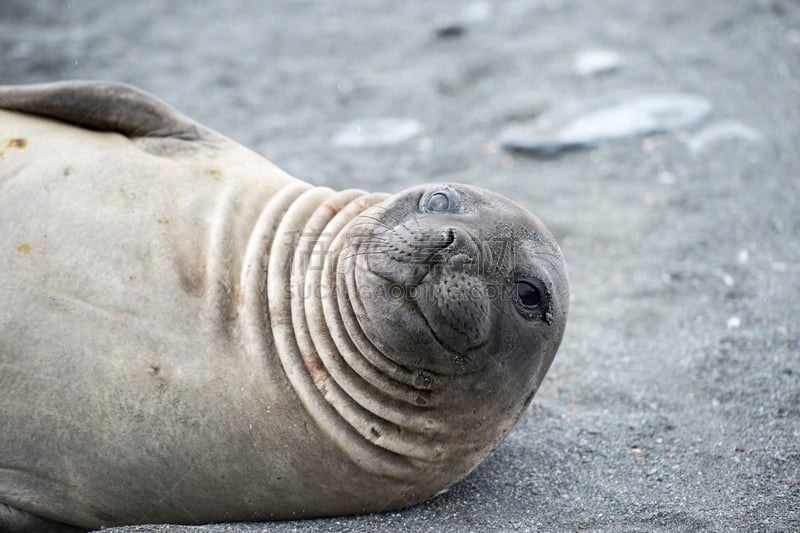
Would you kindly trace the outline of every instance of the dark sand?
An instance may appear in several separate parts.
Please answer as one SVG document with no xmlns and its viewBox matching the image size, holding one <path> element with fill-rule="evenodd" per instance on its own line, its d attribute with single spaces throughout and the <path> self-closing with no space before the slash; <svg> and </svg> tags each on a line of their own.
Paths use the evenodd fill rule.
<svg viewBox="0 0 800 533">
<path fill-rule="evenodd" d="M 402 512 L 301 522 L 208 526 L 201 531 L 509 531 L 513 530 L 692 531 L 800 531 L 800 47 L 800 4 L 793 0 L 630 1 L 516 0 L 470 8 L 474 18 L 437 36 L 436 29 L 459 21 L 468 3 L 450 0 L 430 3 L 377 1 L 344 3 L 298 1 L 201 3 L 154 0 L 125 3 L 3 0 L 0 4 L 0 84 L 76 78 L 124 80 L 150 91 L 192 117 L 249 146 L 298 177 L 317 184 L 393 192 L 421 182 L 445 180 L 479 184 L 511 196 L 538 213 L 560 238 L 569 266 L 574 297 L 565 340 L 548 377 L 516 430 L 474 473 L 436 499 Z M 541 160 L 497 150 L 497 133 L 508 124 L 571 100 L 619 91 L 680 91 L 707 97 L 715 107 L 711 116 L 698 127 Z M 400 116 L 419 120 L 424 131 L 407 142 L 379 149 L 337 149 L 329 139 L 347 123 L 364 117 Z M 727 137 L 693 154 L 688 143 L 702 127 L 733 119 L 761 133 L 763 141 Z M 573 58 L 581 49 L 607 47 L 621 55 L 618 71 L 587 78 L 574 73 Z M 115 531 L 190 531 L 185 527 L 143 526 Z"/>
</svg>

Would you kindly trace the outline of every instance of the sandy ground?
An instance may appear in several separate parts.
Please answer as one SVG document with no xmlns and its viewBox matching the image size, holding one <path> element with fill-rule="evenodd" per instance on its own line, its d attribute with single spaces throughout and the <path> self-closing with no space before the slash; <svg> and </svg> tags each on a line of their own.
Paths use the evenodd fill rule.
<svg viewBox="0 0 800 533">
<path fill-rule="evenodd" d="M 104 78 L 131 82 L 161 97 L 190 116 L 250 146 L 296 176 L 314 183 L 394 192 L 421 182 L 447 180 L 483 185 L 513 197 L 539 214 L 560 238 L 567 258 L 574 296 L 566 337 L 551 371 L 518 428 L 474 473 L 438 498 L 403 512 L 302 522 L 208 526 L 201 531 L 500 531 L 523 530 L 684 531 L 800 531 L 800 56 L 800 4 L 792 0 L 637 1 L 517 0 L 496 3 L 363 1 L 349 3 L 300 1 L 201 3 L 155 0 L 126 3 L 3 0 L 0 4 L 0 84 L 75 78 Z M 576 99 L 629 91 L 679 91 L 705 97 L 714 105 L 711 116 L 691 129 L 538 159 L 508 152 L 498 146 L 498 133 L 508 125 Z M 380 148 L 336 147 L 330 139 L 352 120 L 391 116 L 416 120 L 422 130 L 407 141 Z M 575 54 L 598 47 L 618 53 L 615 71 L 584 77 L 575 73 Z M 691 151 L 701 129 L 730 119 L 762 136 L 729 135 Z M 144 526 L 115 531 L 191 531 L 179 526 Z"/>
</svg>

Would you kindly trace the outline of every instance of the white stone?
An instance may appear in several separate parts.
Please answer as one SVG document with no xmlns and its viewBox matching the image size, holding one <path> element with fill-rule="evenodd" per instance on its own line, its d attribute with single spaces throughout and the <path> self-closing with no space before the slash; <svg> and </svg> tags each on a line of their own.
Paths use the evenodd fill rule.
<svg viewBox="0 0 800 533">
<path fill-rule="evenodd" d="M 710 125 L 702 129 L 692 136 L 688 143 L 689 151 L 696 155 L 706 151 L 719 142 L 730 140 L 738 140 L 753 143 L 764 143 L 764 137 L 762 133 L 755 129 L 741 122 L 734 120 L 724 120 Z"/>
<path fill-rule="evenodd" d="M 335 147 L 350 148 L 374 148 L 394 146 L 402 143 L 418 135 L 423 130 L 420 122 L 414 119 L 391 117 L 382 117 L 357 120 L 346 125 L 332 137 L 331 142 Z"/>
<path fill-rule="evenodd" d="M 574 67 L 576 74 L 585 77 L 590 77 L 615 71 L 619 69 L 622 63 L 620 54 L 613 50 L 597 48 L 599 49 L 587 49 L 579 51 L 575 56 Z"/>
</svg>

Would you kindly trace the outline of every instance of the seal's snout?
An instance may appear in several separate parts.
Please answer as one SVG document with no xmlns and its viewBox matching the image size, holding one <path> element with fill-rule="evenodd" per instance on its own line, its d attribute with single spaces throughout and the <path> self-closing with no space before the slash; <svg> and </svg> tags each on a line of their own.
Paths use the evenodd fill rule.
<svg viewBox="0 0 800 533">
<path fill-rule="evenodd" d="M 468 230 L 457 226 L 447 226 L 431 232 L 435 234 L 432 240 L 432 247 L 436 253 L 431 255 L 431 263 L 446 263 L 451 261 L 456 258 L 460 258 L 462 263 L 476 263 L 480 259 L 481 251 L 476 239 Z"/>
<path fill-rule="evenodd" d="M 470 231 L 457 225 L 429 226 L 418 223 L 414 228 L 406 224 L 400 224 L 381 236 L 369 257 L 369 266 L 372 271 L 384 278 L 404 286 L 414 286 L 422 282 L 424 278 L 443 269 L 460 271 L 469 270 L 469 265 L 476 264 L 481 260 L 481 251 L 476 239 Z"/>
<path fill-rule="evenodd" d="M 447 249 L 455 242 L 457 230 L 453 228 L 446 228 L 440 231 L 434 240 L 434 245 L 442 249 Z"/>
<path fill-rule="evenodd" d="M 422 229 L 415 232 L 414 237 L 410 243 L 412 248 L 410 254 L 412 264 L 424 264 L 430 266 L 446 262 L 449 257 L 457 247 L 457 243 L 460 239 L 458 229 L 450 227 L 437 229 L 433 228 L 429 229 Z"/>
</svg>

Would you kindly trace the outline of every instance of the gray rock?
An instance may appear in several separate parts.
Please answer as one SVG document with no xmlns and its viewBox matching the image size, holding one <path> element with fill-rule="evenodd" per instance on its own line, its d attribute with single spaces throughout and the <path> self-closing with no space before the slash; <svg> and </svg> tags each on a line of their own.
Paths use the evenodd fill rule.
<svg viewBox="0 0 800 533">
<path fill-rule="evenodd" d="M 606 142 L 637 138 L 656 133 L 666 133 L 690 127 L 704 120 L 712 109 L 711 103 L 703 97 L 680 93 L 653 94 L 614 96 L 576 102 L 543 114 L 532 122 L 509 126 L 499 134 L 500 143 L 506 149 L 544 157 L 555 156 L 566 150 L 594 146 Z"/>
<path fill-rule="evenodd" d="M 692 154 L 698 155 L 710 149 L 714 145 L 720 142 L 730 140 L 735 140 L 744 141 L 750 143 L 760 144 L 764 142 L 764 137 L 761 132 L 741 122 L 734 120 L 724 120 L 710 125 L 702 129 L 693 135 L 688 142 L 688 148 Z"/>
<path fill-rule="evenodd" d="M 335 147 L 346 148 L 377 148 L 398 145 L 418 135 L 423 130 L 420 122 L 414 119 L 409 119 L 393 117 L 382 117 L 357 120 L 348 124 L 332 137 L 331 142 Z"/>
<path fill-rule="evenodd" d="M 475 1 L 468 4 L 458 13 L 452 17 L 440 18 L 436 24 L 435 32 L 438 37 L 447 38 L 462 36 L 467 30 L 471 26 L 484 22 L 490 18 L 492 14 L 492 5 L 484 1 Z"/>
<path fill-rule="evenodd" d="M 478 123 L 487 125 L 491 124 L 530 121 L 542 115 L 551 105 L 551 97 L 545 94 L 531 91 L 514 93 L 504 93 L 492 98 L 473 111 L 473 115 Z"/>
</svg>

